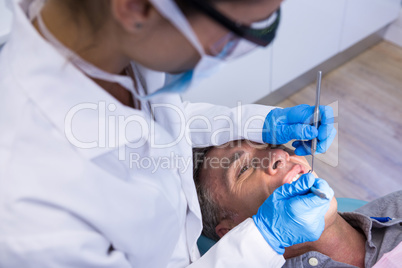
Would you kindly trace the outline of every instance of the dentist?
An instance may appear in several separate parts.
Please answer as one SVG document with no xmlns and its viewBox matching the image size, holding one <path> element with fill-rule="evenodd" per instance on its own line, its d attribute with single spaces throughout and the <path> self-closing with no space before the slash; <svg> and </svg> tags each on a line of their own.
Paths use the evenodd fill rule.
<svg viewBox="0 0 402 268">
<path fill-rule="evenodd" d="M 182 103 L 180 93 L 207 76 L 226 61 L 239 57 L 259 46 L 267 46 L 273 41 L 280 19 L 280 0 L 176 0 L 12 0 L 14 19 L 11 36 L 0 52 L 0 267 L 203 267 L 281 267 L 284 262 L 282 255 L 286 246 L 318 239 L 324 228 L 324 215 L 329 207 L 329 200 L 323 200 L 308 192 L 314 184 L 332 198 L 333 192 L 325 182 L 307 175 L 294 184 L 279 188 L 274 196 L 267 199 L 254 217 L 247 220 L 229 233 L 200 259 L 196 243 L 202 228 L 200 210 L 192 177 L 192 146 L 224 145 L 228 140 L 241 139 L 278 144 L 294 140 L 297 154 L 309 154 L 309 149 L 302 146 L 299 140 L 310 140 L 318 136 L 318 152 L 325 152 L 335 136 L 332 112 L 328 107 L 321 106 L 322 123 L 318 130 L 309 124 L 314 108 L 306 105 L 285 109 L 253 105 L 248 105 L 232 109 L 206 104 Z"/>
</svg>

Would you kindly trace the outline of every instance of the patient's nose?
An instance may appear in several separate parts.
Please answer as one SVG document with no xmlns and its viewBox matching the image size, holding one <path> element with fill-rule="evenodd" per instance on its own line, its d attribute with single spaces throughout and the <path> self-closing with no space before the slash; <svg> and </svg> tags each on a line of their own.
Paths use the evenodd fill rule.
<svg viewBox="0 0 402 268">
<path fill-rule="evenodd" d="M 289 162 L 290 158 L 289 154 L 285 151 L 281 149 L 272 149 L 269 151 L 269 155 L 270 159 L 269 164 L 266 168 L 266 172 L 270 175 L 274 175 L 279 172 L 280 169 L 284 168 L 287 164 Z"/>
</svg>

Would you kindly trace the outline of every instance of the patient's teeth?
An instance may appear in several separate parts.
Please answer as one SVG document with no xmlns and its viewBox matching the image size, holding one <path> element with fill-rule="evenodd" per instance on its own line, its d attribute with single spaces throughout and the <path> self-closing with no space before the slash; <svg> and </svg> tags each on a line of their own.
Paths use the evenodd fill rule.
<svg viewBox="0 0 402 268">
<path fill-rule="evenodd" d="M 292 180 L 292 182 L 295 182 L 296 181 L 300 178 L 301 174 L 297 174 Z"/>
</svg>

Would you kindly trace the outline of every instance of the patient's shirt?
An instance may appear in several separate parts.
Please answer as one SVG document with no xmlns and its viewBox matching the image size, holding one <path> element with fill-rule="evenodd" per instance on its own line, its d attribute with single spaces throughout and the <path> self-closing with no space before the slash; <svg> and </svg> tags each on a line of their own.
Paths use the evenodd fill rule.
<svg viewBox="0 0 402 268">
<path fill-rule="evenodd" d="M 365 267 L 372 267 L 384 254 L 393 250 L 402 240 L 402 191 L 398 191 L 373 201 L 356 210 L 355 212 L 340 213 L 341 216 L 352 226 L 363 231 L 366 237 L 366 242 Z M 311 251 L 300 256 L 288 259 L 283 267 L 290 268 L 300 267 L 329 268 L 356 267 L 351 265 L 335 261 L 325 255 L 315 251 Z M 393 218 L 385 223 L 369 217 L 388 217 Z"/>
</svg>

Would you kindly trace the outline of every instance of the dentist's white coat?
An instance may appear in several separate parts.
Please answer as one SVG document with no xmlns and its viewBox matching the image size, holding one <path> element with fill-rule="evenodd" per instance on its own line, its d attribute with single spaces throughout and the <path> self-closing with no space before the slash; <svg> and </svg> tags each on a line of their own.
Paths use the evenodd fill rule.
<svg viewBox="0 0 402 268">
<path fill-rule="evenodd" d="M 229 233 L 201 259 L 196 244 L 202 228 L 200 210 L 192 177 L 192 145 L 221 144 L 233 139 L 246 138 L 260 142 L 263 119 L 272 107 L 254 106 L 243 107 L 242 111 L 205 104 L 183 104 L 179 95 L 165 95 L 154 99 L 153 104 L 165 104 L 155 110 L 154 122 L 147 105 L 138 110 L 124 106 L 84 75 L 62 56 L 36 32 L 26 15 L 31 0 L 14 4 L 14 21 L 11 37 L 0 53 L 0 268 L 38 267 L 45 268 L 72 267 L 76 268 L 101 267 L 186 267 L 192 263 L 190 267 L 281 267 L 285 260 L 270 248 L 250 218 Z M 212 123 L 211 130 L 192 134 L 180 124 L 190 119 L 195 115 L 204 115 Z M 163 85 L 164 75 L 137 66 L 146 82 L 149 93 Z M 120 143 L 113 145 L 122 130 L 110 131 L 113 123 L 126 121 L 125 138 L 120 137 Z M 161 166 L 160 160 L 185 159 L 180 168 Z M 234 124 L 232 138 L 228 133 L 228 117 L 234 121 L 241 117 L 243 122 Z M 199 120 L 191 124 L 192 129 L 207 129 L 206 123 Z M 246 124 L 257 131 L 246 136 L 243 130 Z M 176 140 L 178 144 L 165 148 L 154 148 Z M 253 116 L 260 116 L 258 120 L 246 121 Z"/>
</svg>

